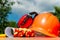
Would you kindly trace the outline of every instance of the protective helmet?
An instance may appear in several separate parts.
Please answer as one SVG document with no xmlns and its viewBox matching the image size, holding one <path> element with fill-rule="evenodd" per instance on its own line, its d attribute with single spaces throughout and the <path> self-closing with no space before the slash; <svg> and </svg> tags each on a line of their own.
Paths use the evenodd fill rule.
<svg viewBox="0 0 60 40">
<path fill-rule="evenodd" d="M 41 33 L 51 37 L 57 37 L 58 35 L 59 23 L 59 21 L 56 16 L 55 17 L 52 13 L 48 12 L 43 12 L 45 13 L 42 13 L 36 16 L 32 25 L 30 28 L 31 29 Z"/>
</svg>

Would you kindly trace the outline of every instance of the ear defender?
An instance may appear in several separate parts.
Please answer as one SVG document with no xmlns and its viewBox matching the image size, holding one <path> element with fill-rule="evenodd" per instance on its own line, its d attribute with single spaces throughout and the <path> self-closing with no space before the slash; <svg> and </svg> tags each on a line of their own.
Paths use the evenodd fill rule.
<svg viewBox="0 0 60 40">
<path fill-rule="evenodd" d="M 31 13 L 23 15 L 19 20 L 18 23 L 18 27 L 21 28 L 29 28 L 33 22 L 34 19 L 37 15 L 39 15 L 35 12 L 31 12 Z M 33 19 L 32 16 L 33 14 L 34 16 L 34 17 Z"/>
</svg>

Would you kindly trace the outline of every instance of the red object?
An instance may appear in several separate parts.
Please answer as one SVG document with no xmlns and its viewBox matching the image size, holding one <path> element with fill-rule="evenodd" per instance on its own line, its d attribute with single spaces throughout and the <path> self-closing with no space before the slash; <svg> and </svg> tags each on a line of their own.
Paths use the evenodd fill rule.
<svg viewBox="0 0 60 40">
<path fill-rule="evenodd" d="M 22 36 L 27 37 L 34 37 L 35 36 L 34 31 L 29 29 L 23 28 L 15 28 L 14 35 L 12 36 L 17 37 L 24 37 Z"/>
<path fill-rule="evenodd" d="M 19 32 L 19 29 L 17 28 L 15 28 L 15 32 Z"/>
<path fill-rule="evenodd" d="M 34 37 L 35 35 L 33 30 L 27 30 L 25 34 L 26 37 Z"/>
<path fill-rule="evenodd" d="M 13 36 L 16 37 L 17 37 L 18 33 L 19 32 L 14 32 Z"/>
<path fill-rule="evenodd" d="M 24 31 L 25 30 L 20 30 L 22 31 L 19 31 L 18 35 L 16 36 L 21 37 L 25 34 Z"/>
<path fill-rule="evenodd" d="M 27 17 L 30 15 L 26 14 L 22 16 L 18 22 L 18 27 L 21 28 L 27 28 L 31 25 L 33 21 L 32 17 Z"/>
<path fill-rule="evenodd" d="M 59 23 L 59 37 L 60 35 L 60 21 Z"/>
</svg>

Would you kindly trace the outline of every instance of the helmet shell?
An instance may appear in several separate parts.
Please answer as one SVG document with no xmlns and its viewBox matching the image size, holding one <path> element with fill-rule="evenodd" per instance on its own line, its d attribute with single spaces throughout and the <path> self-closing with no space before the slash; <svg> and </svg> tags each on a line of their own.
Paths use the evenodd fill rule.
<svg viewBox="0 0 60 40">
<path fill-rule="evenodd" d="M 52 37 L 57 37 L 58 35 L 59 23 L 59 22 L 58 18 L 51 13 L 49 12 L 46 12 L 42 13 L 37 16 L 36 17 L 34 20 L 34 21 L 31 27 L 29 28 L 31 29 L 44 34 Z"/>
</svg>

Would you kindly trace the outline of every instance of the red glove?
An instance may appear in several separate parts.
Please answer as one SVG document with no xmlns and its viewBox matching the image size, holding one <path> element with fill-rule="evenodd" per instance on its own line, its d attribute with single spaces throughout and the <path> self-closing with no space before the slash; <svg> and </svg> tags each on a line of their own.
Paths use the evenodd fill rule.
<svg viewBox="0 0 60 40">
<path fill-rule="evenodd" d="M 14 37 L 24 37 L 22 36 L 29 37 L 34 37 L 35 36 L 34 31 L 29 29 L 23 28 L 15 28 L 14 35 Z"/>
</svg>

